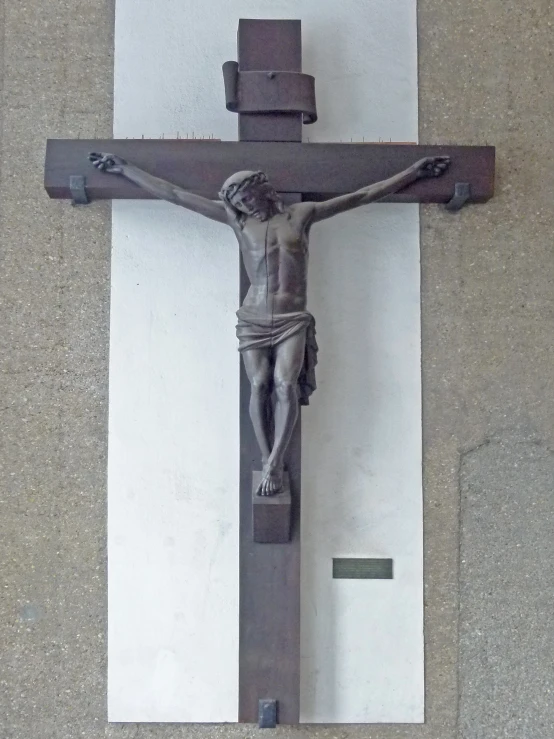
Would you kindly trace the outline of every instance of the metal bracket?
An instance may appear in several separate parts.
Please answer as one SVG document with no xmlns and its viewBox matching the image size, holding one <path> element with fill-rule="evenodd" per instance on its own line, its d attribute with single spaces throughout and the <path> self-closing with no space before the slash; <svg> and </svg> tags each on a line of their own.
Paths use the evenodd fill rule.
<svg viewBox="0 0 554 739">
<path fill-rule="evenodd" d="M 72 206 L 89 204 L 90 201 L 86 192 L 86 177 L 79 175 L 77 176 L 70 176 L 70 182 L 69 186 L 72 198 Z"/>
<path fill-rule="evenodd" d="M 456 182 L 453 198 L 444 207 L 450 212 L 457 212 L 464 206 L 470 197 L 471 193 L 471 188 L 470 183 L 464 183 Z"/>
<path fill-rule="evenodd" d="M 264 113 L 302 113 L 304 124 L 314 123 L 317 119 L 315 95 L 315 80 L 313 76 L 298 72 L 282 71 L 239 71 L 238 63 L 233 61 L 223 63 L 223 71 L 226 107 L 230 112 L 255 114 Z"/>
<path fill-rule="evenodd" d="M 277 701 L 273 699 L 260 699 L 258 709 L 258 725 L 260 729 L 269 728 L 276 728 L 277 722 Z"/>
</svg>

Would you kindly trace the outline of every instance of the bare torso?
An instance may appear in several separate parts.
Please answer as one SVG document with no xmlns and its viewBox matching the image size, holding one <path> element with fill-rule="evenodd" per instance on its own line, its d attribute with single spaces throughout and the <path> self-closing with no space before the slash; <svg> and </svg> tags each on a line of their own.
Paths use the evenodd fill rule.
<svg viewBox="0 0 554 739">
<path fill-rule="evenodd" d="M 233 227 L 239 243 L 244 263 L 251 285 L 243 303 L 249 310 L 260 315 L 273 315 L 306 310 L 307 271 L 308 265 L 308 227 L 301 208 L 287 207 L 284 213 L 275 214 L 268 221 L 260 221 L 255 218 L 248 218 L 242 228 L 235 222 Z"/>
</svg>

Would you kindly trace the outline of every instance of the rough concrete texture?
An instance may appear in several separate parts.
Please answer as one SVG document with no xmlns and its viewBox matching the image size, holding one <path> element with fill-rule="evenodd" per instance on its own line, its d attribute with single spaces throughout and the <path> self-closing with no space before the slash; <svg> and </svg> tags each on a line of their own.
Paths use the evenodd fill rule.
<svg viewBox="0 0 554 739">
<path fill-rule="evenodd" d="M 488 438 L 464 456 L 461 471 L 462 493 L 461 626 L 460 643 L 462 665 L 466 667 L 462 684 L 462 729 L 466 737 L 554 737 L 554 676 L 552 670 L 552 657 L 554 653 L 554 632 L 551 615 L 554 611 L 554 560 L 552 556 L 554 453 L 540 434 L 516 428 Z"/>
<path fill-rule="evenodd" d="M 554 159 L 550 128 L 554 115 L 552 42 L 554 7 L 549 0 L 419 0 L 422 143 L 496 144 L 498 157 L 497 197 L 489 203 L 452 216 L 434 205 L 423 208 L 424 453 L 425 457 L 427 722 L 422 726 L 310 727 L 277 729 L 279 737 L 397 739 L 544 739 L 553 737 L 552 663 L 553 455 L 552 258 Z M 2 369 L 1 532 L 3 595 L 0 607 L 1 678 L 0 735 L 9 739 L 248 737 L 259 733 L 255 728 L 235 726 L 107 725 L 105 702 L 105 496 L 109 266 L 109 205 L 99 204 L 83 210 L 48 200 L 41 187 L 44 143 L 48 136 L 110 136 L 111 119 L 113 1 L 28 0 L 10 3 L 0 0 L 2 90 L 0 173 L 0 231 L 2 242 Z"/>
<path fill-rule="evenodd" d="M 547 607 L 552 581 L 554 498 L 551 493 L 554 461 L 547 449 L 553 444 L 554 376 L 552 365 L 554 263 L 552 258 L 554 154 L 549 131 L 554 113 L 552 47 L 554 5 L 548 0 L 533 0 L 524 4 L 493 0 L 467 0 L 463 3 L 421 0 L 419 8 L 420 52 L 421 142 L 493 144 L 497 147 L 497 195 L 487 205 L 471 208 L 452 218 L 436 207 L 423 208 L 422 228 L 424 423 L 427 577 L 427 635 L 429 718 L 431 723 L 442 714 L 445 726 L 454 724 L 462 739 L 540 739 L 553 736 L 554 706 L 552 699 L 552 608 Z"/>
</svg>

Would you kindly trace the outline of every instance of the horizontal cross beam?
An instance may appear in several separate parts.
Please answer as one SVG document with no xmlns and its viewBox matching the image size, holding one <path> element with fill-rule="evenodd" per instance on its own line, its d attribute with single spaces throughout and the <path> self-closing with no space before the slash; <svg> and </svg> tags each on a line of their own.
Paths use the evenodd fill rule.
<svg viewBox="0 0 554 739">
<path fill-rule="evenodd" d="M 86 190 L 90 199 L 123 199 L 152 198 L 132 183 L 119 176 L 110 176 L 96 170 L 88 161 L 88 152 L 97 151 L 114 153 L 155 175 L 195 193 L 215 199 L 221 185 L 230 174 L 245 169 L 265 171 L 278 192 L 301 193 L 305 199 L 321 200 L 341 193 L 350 192 L 393 175 L 426 156 L 448 155 L 451 159 L 451 166 L 443 176 L 418 181 L 404 190 L 387 198 L 391 202 L 445 203 L 452 199 L 456 182 L 470 183 L 470 202 L 485 202 L 493 196 L 494 186 L 495 148 L 487 146 L 423 146 L 407 144 L 357 144 L 265 142 L 224 142 L 200 140 L 129 139 L 117 140 L 74 140 L 52 139 L 47 142 L 45 181 L 46 189 L 51 198 L 71 198 L 70 176 L 81 175 L 86 176 Z"/>
</svg>

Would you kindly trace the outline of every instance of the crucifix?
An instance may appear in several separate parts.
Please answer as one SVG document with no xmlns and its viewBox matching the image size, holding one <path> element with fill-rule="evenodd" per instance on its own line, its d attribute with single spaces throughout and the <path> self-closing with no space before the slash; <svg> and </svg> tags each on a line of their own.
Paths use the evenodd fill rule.
<svg viewBox="0 0 554 739">
<path fill-rule="evenodd" d="M 306 265 L 308 232 L 312 223 L 381 198 L 403 202 L 446 202 L 452 210 L 465 202 L 482 202 L 493 195 L 494 155 L 493 147 L 422 147 L 405 145 L 301 144 L 302 122 L 314 122 L 316 115 L 313 78 L 301 73 L 300 21 L 242 20 L 239 25 L 238 62 L 223 65 L 227 107 L 239 115 L 239 142 L 169 141 L 49 141 L 47 154 L 46 187 L 51 196 L 75 199 L 163 197 L 233 227 L 243 255 L 240 283 L 241 302 L 237 330 L 242 357 L 240 401 L 241 465 L 239 720 L 267 725 L 276 721 L 293 724 L 299 721 L 300 527 L 300 424 L 298 419 L 298 391 L 302 401 L 312 391 L 316 347 L 313 320 L 306 308 Z M 253 485 L 252 472 L 260 469 L 260 455 L 263 463 Z M 86 162 L 93 150 L 92 162 L 96 168 Z"/>
</svg>

